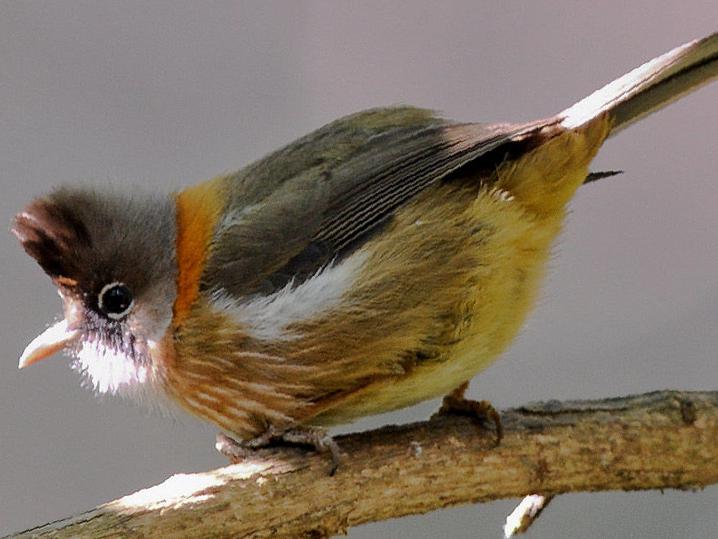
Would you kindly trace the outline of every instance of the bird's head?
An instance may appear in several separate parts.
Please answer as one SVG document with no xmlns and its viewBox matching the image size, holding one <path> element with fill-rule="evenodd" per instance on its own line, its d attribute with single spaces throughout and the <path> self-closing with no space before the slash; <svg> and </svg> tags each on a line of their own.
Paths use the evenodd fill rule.
<svg viewBox="0 0 718 539">
<path fill-rule="evenodd" d="M 27 346 L 18 364 L 22 368 L 63 350 L 75 358 L 74 367 L 83 373 L 96 391 L 114 393 L 130 391 L 153 380 L 158 368 L 155 358 L 171 323 L 176 292 L 175 229 L 175 208 L 171 198 L 131 197 L 85 189 L 59 189 L 48 196 L 36 199 L 15 218 L 12 229 L 27 253 L 33 257 L 54 282 L 63 301 L 64 319 L 50 327 Z"/>
</svg>

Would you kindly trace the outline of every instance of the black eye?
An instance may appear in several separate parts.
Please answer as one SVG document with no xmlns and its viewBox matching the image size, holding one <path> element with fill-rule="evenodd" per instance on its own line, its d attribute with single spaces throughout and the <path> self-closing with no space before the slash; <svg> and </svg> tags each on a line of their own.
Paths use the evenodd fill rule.
<svg viewBox="0 0 718 539">
<path fill-rule="evenodd" d="M 121 319 L 127 315 L 133 304 L 133 297 L 131 292 L 127 286 L 122 283 L 114 282 L 104 286 L 98 296 L 98 308 L 110 318 L 117 320 Z"/>
</svg>

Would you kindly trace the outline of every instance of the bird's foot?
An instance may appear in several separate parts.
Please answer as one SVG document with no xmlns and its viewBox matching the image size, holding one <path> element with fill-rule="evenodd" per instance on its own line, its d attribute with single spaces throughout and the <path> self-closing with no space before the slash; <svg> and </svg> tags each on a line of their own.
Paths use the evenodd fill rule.
<svg viewBox="0 0 718 539">
<path fill-rule="evenodd" d="M 466 399 L 464 394 L 468 386 L 468 382 L 466 382 L 444 397 L 441 407 L 432 417 L 451 415 L 467 416 L 474 419 L 483 427 L 488 423 L 493 423 L 496 431 L 496 444 L 499 444 L 503 436 L 503 428 L 500 415 L 499 413 L 490 402 L 485 400 L 477 401 Z"/>
<path fill-rule="evenodd" d="M 255 438 L 240 442 L 222 433 L 217 434 L 216 447 L 218 451 L 229 459 L 231 463 L 238 463 L 243 461 L 253 454 L 256 450 L 274 445 L 309 446 L 319 453 L 329 453 L 333 462 L 329 474 L 334 475 L 341 462 L 341 452 L 337 443 L 325 430 L 311 427 L 294 427 L 287 429 L 280 429 L 270 426 L 265 432 Z"/>
</svg>

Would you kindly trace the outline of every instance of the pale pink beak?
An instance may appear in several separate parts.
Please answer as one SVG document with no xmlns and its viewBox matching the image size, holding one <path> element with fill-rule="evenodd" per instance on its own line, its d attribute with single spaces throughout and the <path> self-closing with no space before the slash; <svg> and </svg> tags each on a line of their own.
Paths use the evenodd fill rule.
<svg viewBox="0 0 718 539">
<path fill-rule="evenodd" d="M 23 368 L 48 357 L 55 353 L 71 346 L 80 337 L 80 332 L 76 329 L 69 329 L 67 320 L 63 320 L 54 324 L 37 337 L 27 346 L 19 360 L 19 368 Z"/>
</svg>

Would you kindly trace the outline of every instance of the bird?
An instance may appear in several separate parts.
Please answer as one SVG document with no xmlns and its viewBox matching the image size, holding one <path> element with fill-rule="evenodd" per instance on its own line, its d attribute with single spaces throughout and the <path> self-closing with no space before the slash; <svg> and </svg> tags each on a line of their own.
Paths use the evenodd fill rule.
<svg viewBox="0 0 718 539">
<path fill-rule="evenodd" d="M 501 355 L 512 342 L 535 302 L 555 238 L 561 230 L 569 201 L 581 185 L 616 172 L 590 172 L 589 165 L 606 139 L 718 75 L 718 32 L 678 47 L 638 67 L 556 115 L 527 123 L 484 123 L 451 121 L 427 110 L 404 105 L 371 109 L 343 117 L 240 169 L 173 193 L 153 194 L 63 185 L 29 203 L 15 218 L 11 230 L 57 287 L 65 316 L 29 344 L 20 358 L 21 369 L 63 350 L 96 393 L 158 396 L 219 427 L 227 455 L 235 455 L 283 440 L 330 452 L 337 463 L 340 451 L 325 428 L 445 395 L 442 412 L 469 410 L 485 413 L 500 429 L 500 419 L 489 403 L 468 401 L 463 394 L 470 379 Z"/>
</svg>

